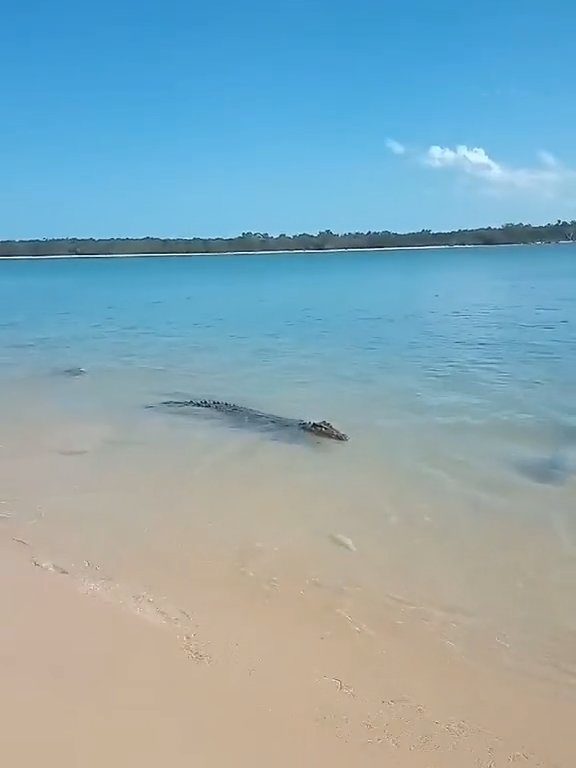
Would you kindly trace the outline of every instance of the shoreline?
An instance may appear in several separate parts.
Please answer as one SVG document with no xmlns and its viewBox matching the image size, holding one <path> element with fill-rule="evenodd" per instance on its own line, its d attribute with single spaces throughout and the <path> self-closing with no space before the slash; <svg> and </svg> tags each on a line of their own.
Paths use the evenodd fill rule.
<svg viewBox="0 0 576 768">
<path fill-rule="evenodd" d="M 476 764 L 502 768 L 519 759 L 526 768 L 570 768 L 576 753 L 571 741 L 571 699 L 555 698 L 554 689 L 503 670 L 497 674 L 481 659 L 463 659 L 431 633 L 415 635 L 390 615 L 385 619 L 389 630 L 377 637 L 350 625 L 346 616 L 320 611 L 314 602 L 263 596 L 255 581 L 204 583 L 191 588 L 186 611 L 175 609 L 146 592 L 126 600 L 127 592 L 112 596 L 95 588 L 98 581 L 116 583 L 92 564 L 77 565 L 64 558 L 56 563 L 45 559 L 32 540 L 19 541 L 5 528 L 0 534 L 0 610 L 10 619 L 0 645 L 0 671 L 5 689 L 0 714 L 5 727 L 4 752 L 10 764 L 55 766 L 76 764 L 74 757 L 83 754 L 82 766 L 118 765 L 119 756 L 130 756 L 129 763 L 153 767 L 161 761 L 176 768 L 190 764 L 271 766 L 320 765 L 374 767 L 389 763 L 397 768 L 426 768 L 432 754 L 444 768 Z"/>
<path fill-rule="evenodd" d="M 576 241 L 567 240 L 550 243 L 539 242 L 531 243 L 462 244 L 452 245 L 448 244 L 440 245 L 410 246 L 389 246 L 373 248 L 302 249 L 276 250 L 239 251 L 172 253 L 134 253 L 116 254 L 112 253 L 94 254 L 63 254 L 41 255 L 22 255 L 14 256 L 0 255 L 0 261 L 83 259 L 112 259 L 173 258 L 233 256 L 268 255 L 311 254 L 359 253 L 368 252 L 407 251 L 458 249 L 487 249 L 517 247 L 537 247 L 571 245 L 576 246 Z"/>
</svg>

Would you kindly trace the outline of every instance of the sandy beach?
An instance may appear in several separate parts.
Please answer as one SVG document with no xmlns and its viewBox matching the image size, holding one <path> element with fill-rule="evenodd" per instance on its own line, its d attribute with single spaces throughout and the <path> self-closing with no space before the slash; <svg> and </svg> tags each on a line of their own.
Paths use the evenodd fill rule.
<svg viewBox="0 0 576 768">
<path fill-rule="evenodd" d="M 4 685 L 0 714 L 4 760 L 10 766 L 76 766 L 165 765 L 316 766 L 397 766 L 401 768 L 501 768 L 515 763 L 530 768 L 568 768 L 574 764 L 576 749 L 572 735 L 576 703 L 549 684 L 494 668 L 481 656 L 472 664 L 426 633 L 415 633 L 394 615 L 375 632 L 355 623 L 354 617 L 319 611 L 306 597 L 298 601 L 271 594 L 250 582 L 192 586 L 186 610 L 169 606 L 150 595 L 135 595 L 98 589 L 107 579 L 92 563 L 54 563 L 4 524 L 0 540 L 0 609 L 3 619 L 0 639 L 0 674 Z"/>
<path fill-rule="evenodd" d="M 419 277 L 403 255 L 233 260 L 144 260 L 138 265 L 113 260 L 6 265 L 1 283 L 0 470 L 0 724 L 3 764 L 20 768 L 291 766 L 426 768 L 572 768 L 576 763 L 576 682 L 573 433 L 573 263 L 566 249 L 551 249 L 546 260 L 518 249 L 468 253 L 466 260 L 446 249 L 433 260 L 416 256 Z M 281 428 L 265 433 L 231 421 L 165 411 L 163 400 L 213 396 L 289 417 L 326 419 L 351 436 L 349 442 L 299 440 Z M 553 482 L 535 482 L 534 470 L 547 470 Z M 519 286 L 517 264 L 528 272 Z"/>
</svg>

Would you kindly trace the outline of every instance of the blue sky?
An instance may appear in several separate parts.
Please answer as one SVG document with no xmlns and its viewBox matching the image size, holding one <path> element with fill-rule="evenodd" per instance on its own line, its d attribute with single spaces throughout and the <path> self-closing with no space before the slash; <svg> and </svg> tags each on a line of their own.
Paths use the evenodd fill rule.
<svg viewBox="0 0 576 768">
<path fill-rule="evenodd" d="M 576 219 L 576 4 L 571 0 L 486 0 L 480 4 L 460 1 L 310 0 L 275 3 L 252 0 L 183 1 L 103 0 L 97 2 L 25 0 L 3 5 L 0 42 L 0 237 L 230 235 L 243 231 L 291 232 L 333 230 L 452 228 L 520 220 Z"/>
</svg>

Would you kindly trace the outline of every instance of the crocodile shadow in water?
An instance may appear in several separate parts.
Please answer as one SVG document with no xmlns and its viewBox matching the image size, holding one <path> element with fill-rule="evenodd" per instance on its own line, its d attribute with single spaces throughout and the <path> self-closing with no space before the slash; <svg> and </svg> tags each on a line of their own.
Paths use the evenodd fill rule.
<svg viewBox="0 0 576 768">
<path fill-rule="evenodd" d="M 527 457 L 519 459 L 514 462 L 514 468 L 519 474 L 535 483 L 560 486 L 565 484 L 572 478 L 576 471 L 575 449 L 576 445 L 576 425 L 564 419 L 557 421 L 553 421 L 545 425 L 550 435 L 551 450 L 548 454 L 538 457 Z"/>
<path fill-rule="evenodd" d="M 299 435 L 306 435 L 320 437 L 338 441 L 348 441 L 348 436 L 326 421 L 307 421 L 271 414 L 235 404 L 221 401 L 205 399 L 192 400 L 167 400 L 149 408 L 161 408 L 176 413 L 189 413 L 202 411 L 208 414 L 225 418 L 233 426 L 239 428 L 249 428 L 275 435 L 281 435 L 285 438 L 290 436 L 294 439 Z"/>
<path fill-rule="evenodd" d="M 516 471 L 523 476 L 535 483 L 550 485 L 563 485 L 569 480 L 573 473 L 574 469 L 572 464 L 566 456 L 560 453 L 555 453 L 551 455 L 544 457 L 519 460 L 515 462 Z"/>
</svg>

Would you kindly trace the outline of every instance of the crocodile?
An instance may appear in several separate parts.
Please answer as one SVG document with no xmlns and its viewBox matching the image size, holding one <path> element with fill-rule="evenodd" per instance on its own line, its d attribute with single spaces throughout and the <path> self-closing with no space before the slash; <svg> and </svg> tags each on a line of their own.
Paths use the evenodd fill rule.
<svg viewBox="0 0 576 768">
<path fill-rule="evenodd" d="M 339 441 L 346 441 L 350 438 L 327 421 L 307 421 L 271 414 L 243 406 L 223 401 L 204 399 L 192 400 L 168 400 L 160 403 L 160 407 L 184 409 L 207 409 L 219 414 L 229 416 L 238 421 L 258 427 L 275 427 L 300 430 L 313 435 Z"/>
</svg>

